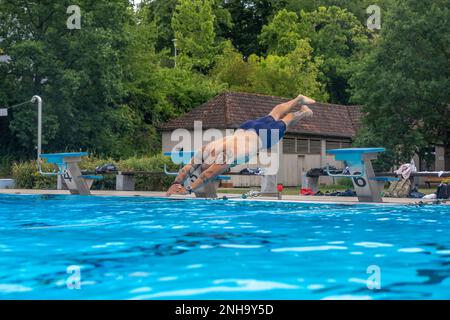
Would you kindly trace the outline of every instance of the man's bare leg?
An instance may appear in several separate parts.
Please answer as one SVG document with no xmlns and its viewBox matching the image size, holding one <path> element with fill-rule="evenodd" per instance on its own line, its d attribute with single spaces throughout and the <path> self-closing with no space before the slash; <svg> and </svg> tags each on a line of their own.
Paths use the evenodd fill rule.
<svg viewBox="0 0 450 320">
<path fill-rule="evenodd" d="M 316 101 L 308 97 L 301 95 L 298 96 L 298 97 L 285 103 L 280 104 L 275 107 L 271 112 L 270 115 L 276 120 L 280 120 L 294 108 L 298 106 L 303 105 L 312 104 Z"/>
<path fill-rule="evenodd" d="M 302 119 L 308 118 L 313 116 L 313 112 L 310 108 L 305 105 L 303 105 L 300 111 L 294 113 L 290 113 L 283 118 L 282 121 L 285 122 L 287 130 L 288 130 L 296 124 Z"/>
</svg>

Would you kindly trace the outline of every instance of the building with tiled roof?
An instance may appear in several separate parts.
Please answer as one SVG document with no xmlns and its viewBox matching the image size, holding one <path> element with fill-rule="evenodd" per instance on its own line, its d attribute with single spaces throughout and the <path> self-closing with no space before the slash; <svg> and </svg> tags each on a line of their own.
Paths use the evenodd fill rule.
<svg viewBox="0 0 450 320">
<path fill-rule="evenodd" d="M 161 126 L 162 130 L 172 130 L 180 128 L 190 129 L 194 129 L 194 121 L 202 121 L 204 129 L 214 128 L 219 129 L 237 128 L 244 122 L 250 119 L 261 117 L 269 113 L 278 104 L 288 101 L 289 99 L 272 96 L 248 93 L 227 92 L 221 94 L 204 104 L 177 118 L 171 120 Z M 345 138 L 353 138 L 360 124 L 361 112 L 359 106 L 349 106 L 321 103 L 317 103 L 310 107 L 314 112 L 314 117 L 305 120 L 299 123 L 289 131 L 290 133 Z"/>
</svg>

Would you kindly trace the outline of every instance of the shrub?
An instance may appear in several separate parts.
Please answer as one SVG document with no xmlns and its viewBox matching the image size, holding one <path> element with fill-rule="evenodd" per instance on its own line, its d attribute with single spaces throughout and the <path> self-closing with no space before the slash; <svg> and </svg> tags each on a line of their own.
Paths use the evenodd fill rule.
<svg viewBox="0 0 450 320">
<path fill-rule="evenodd" d="M 344 187 L 348 189 L 352 189 L 354 187 L 353 182 L 351 178 L 339 178 L 337 181 L 337 185 L 343 187 Z"/>
<path fill-rule="evenodd" d="M 121 171 L 143 171 L 159 173 L 160 174 L 144 175 L 136 174 L 136 190 L 147 191 L 156 191 L 167 190 L 175 178 L 163 174 L 163 168 L 165 164 L 171 172 L 172 171 L 176 170 L 177 166 L 173 164 L 169 157 L 161 155 L 156 155 L 156 156 L 144 158 L 142 157 L 139 158 L 135 157 L 124 160 L 119 162 L 119 167 Z"/>
<path fill-rule="evenodd" d="M 12 177 L 16 180 L 16 184 L 18 188 L 29 189 L 55 189 L 57 180 L 56 176 L 44 176 L 39 173 L 36 161 L 29 161 L 25 162 L 13 163 L 11 170 Z M 49 172 L 53 170 L 52 166 L 47 164 L 43 164 L 43 170 L 47 171 Z"/>
<path fill-rule="evenodd" d="M 8 155 L 4 155 L 0 157 L 0 177 L 7 177 L 10 175 L 12 163 L 13 163 L 13 159 L 12 156 Z"/>
</svg>

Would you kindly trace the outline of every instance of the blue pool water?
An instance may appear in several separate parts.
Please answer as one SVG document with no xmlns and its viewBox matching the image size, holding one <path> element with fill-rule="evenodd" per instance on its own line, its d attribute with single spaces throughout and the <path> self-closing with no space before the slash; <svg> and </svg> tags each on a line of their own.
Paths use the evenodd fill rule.
<svg viewBox="0 0 450 320">
<path fill-rule="evenodd" d="M 181 200 L 135 197 L 20 196 L 14 195 L 0 195 L 0 299 L 344 299 L 348 298 L 373 299 L 450 299 L 450 206 L 349 205 L 227 201 Z M 380 289 L 373 289 L 379 283 Z"/>
</svg>

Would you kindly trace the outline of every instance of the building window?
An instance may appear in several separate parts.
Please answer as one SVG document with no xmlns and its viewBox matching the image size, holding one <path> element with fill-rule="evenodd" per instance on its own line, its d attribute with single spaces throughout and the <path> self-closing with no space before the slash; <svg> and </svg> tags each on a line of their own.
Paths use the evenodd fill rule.
<svg viewBox="0 0 450 320">
<path fill-rule="evenodd" d="M 310 140 L 310 148 L 309 153 L 312 154 L 321 154 L 321 140 Z"/>
<path fill-rule="evenodd" d="M 350 148 L 351 146 L 351 142 L 347 141 L 339 141 L 327 140 L 326 143 L 326 149 L 329 150 L 335 149 Z"/>
<path fill-rule="evenodd" d="M 307 139 L 297 139 L 297 153 L 300 154 L 308 154 L 309 152 L 309 140 Z"/>
<path fill-rule="evenodd" d="M 331 141 L 327 140 L 326 143 L 326 148 L 327 150 L 340 149 L 341 147 L 341 142 L 339 141 Z"/>
<path fill-rule="evenodd" d="M 283 152 L 287 154 L 296 154 L 296 142 L 294 138 L 284 138 L 283 141 Z"/>
<path fill-rule="evenodd" d="M 352 147 L 352 143 L 350 142 L 341 142 L 341 148 L 350 148 Z"/>
</svg>

